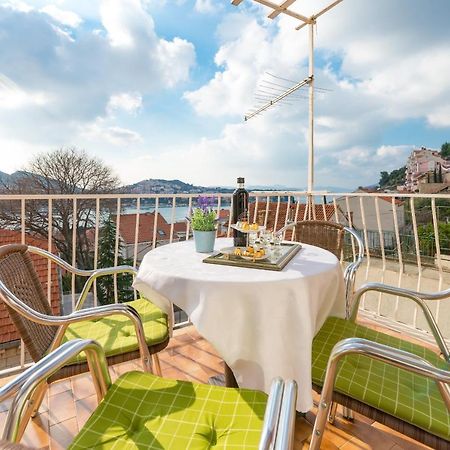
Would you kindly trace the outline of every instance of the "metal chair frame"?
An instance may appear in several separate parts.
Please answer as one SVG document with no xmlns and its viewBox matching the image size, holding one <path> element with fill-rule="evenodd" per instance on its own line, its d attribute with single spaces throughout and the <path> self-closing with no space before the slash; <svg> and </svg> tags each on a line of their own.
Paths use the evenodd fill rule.
<svg viewBox="0 0 450 450">
<path fill-rule="evenodd" d="M 52 253 L 37 247 L 27 246 L 29 252 L 46 258 L 69 272 L 80 276 L 87 277 L 74 311 L 69 315 L 56 316 L 45 314 L 35 310 L 29 306 L 8 289 L 0 279 L 0 298 L 5 304 L 30 321 L 46 326 L 59 327 L 47 352 L 51 352 L 59 347 L 68 326 L 73 323 L 117 315 L 126 316 L 134 326 L 140 355 L 144 370 L 150 372 L 154 371 L 161 376 L 161 369 L 158 356 L 155 352 L 151 354 L 147 345 L 142 321 L 140 315 L 132 306 L 125 304 L 114 304 L 82 309 L 88 294 L 95 280 L 104 276 L 125 273 L 136 275 L 136 269 L 130 266 L 119 266 L 112 268 L 104 268 L 93 270 L 85 270 L 74 267 Z M 27 410 L 29 416 L 35 416 L 42 402 L 47 387 L 46 383 L 42 383 L 34 393 Z"/>
<path fill-rule="evenodd" d="M 323 223 L 324 224 L 331 224 L 337 228 L 339 227 L 350 235 L 352 240 L 352 246 L 354 258 L 353 261 L 346 266 L 344 272 L 345 290 L 346 312 L 346 318 L 350 317 L 351 309 L 352 311 L 353 296 L 356 279 L 356 273 L 364 259 L 364 243 L 362 239 L 355 229 L 332 222 L 322 221 L 303 221 L 289 224 L 281 228 L 278 232 L 284 232 L 289 229 L 294 229 L 299 224 L 307 222 L 314 222 L 317 224 Z M 355 249 L 354 242 L 355 240 L 357 244 L 357 249 Z"/>
<path fill-rule="evenodd" d="M 21 434 L 20 430 L 25 429 L 29 419 L 23 413 L 34 392 L 53 374 L 66 364 L 71 358 L 84 351 L 86 355 L 97 394 L 100 401 L 112 385 L 104 352 L 101 346 L 95 340 L 88 340 L 74 339 L 62 345 L 52 353 L 45 357 L 16 378 L 0 389 L 0 401 L 15 395 L 13 402 L 9 410 L 3 434 L 3 439 L 9 442 L 19 442 Z M 295 407 L 297 395 L 297 386 L 294 380 L 283 381 L 280 377 L 273 379 L 264 417 L 259 450 L 288 450 L 293 449 L 296 411 Z"/>
<path fill-rule="evenodd" d="M 328 364 L 311 441 L 310 450 L 316 450 L 320 447 L 327 419 L 335 414 L 332 410 L 334 386 L 336 379 L 339 360 L 349 354 L 360 354 L 429 378 L 436 382 L 445 405 L 450 413 L 450 369 L 446 370 L 435 367 L 430 363 L 419 356 L 365 339 L 357 338 L 348 338 L 337 343 L 331 353 Z M 450 297 L 450 289 L 433 294 L 419 292 L 377 283 L 368 283 L 360 288 L 354 295 L 354 301 L 349 319 L 353 322 L 356 320 L 361 299 L 364 294 L 370 291 L 375 291 L 411 299 L 421 308 L 438 346 L 446 362 L 450 363 L 450 352 L 441 332 L 429 308 L 423 300 L 439 300 Z"/>
</svg>

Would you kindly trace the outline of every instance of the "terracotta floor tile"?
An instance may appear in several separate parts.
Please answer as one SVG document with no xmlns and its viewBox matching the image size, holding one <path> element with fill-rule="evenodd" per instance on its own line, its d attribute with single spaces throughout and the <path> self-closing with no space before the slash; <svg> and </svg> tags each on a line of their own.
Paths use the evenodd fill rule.
<svg viewBox="0 0 450 450">
<path fill-rule="evenodd" d="M 7 399 L 5 401 L 0 403 L 0 413 L 7 411 L 8 411 L 9 408 L 11 404 L 12 400 L 11 398 Z"/>
<path fill-rule="evenodd" d="M 76 413 L 72 391 L 65 391 L 50 397 L 49 404 L 50 408 L 49 412 L 49 416 L 50 426 L 67 420 L 75 417 Z"/>
<path fill-rule="evenodd" d="M 90 374 L 83 374 L 74 377 L 71 379 L 72 383 L 72 389 L 74 400 L 76 401 L 95 394 L 95 389 L 94 384 L 92 378 Z"/>
<path fill-rule="evenodd" d="M 98 404 L 97 395 L 92 395 L 81 400 L 75 401 L 76 415 L 78 426 L 80 430 L 97 406 Z"/>
<path fill-rule="evenodd" d="M 373 425 L 373 428 L 385 433 L 393 442 L 395 444 L 402 448 L 410 450 L 421 450 L 427 449 L 431 448 L 422 444 L 418 443 L 412 439 L 379 423 L 375 422 Z"/>
<path fill-rule="evenodd" d="M 54 425 L 50 426 L 50 432 L 51 436 L 50 445 L 50 450 L 63 450 L 67 448 L 73 440 L 78 433 L 78 428 L 77 421 L 75 417 L 64 421 Z"/>
<path fill-rule="evenodd" d="M 0 437 L 3 433 L 4 425 L 5 425 L 7 416 L 7 411 L 4 411 L 0 412 Z"/>
<path fill-rule="evenodd" d="M 50 443 L 49 432 L 49 421 L 48 414 L 38 414 L 35 418 L 30 420 L 27 427 L 22 440 L 21 439 L 21 443 L 25 445 L 31 446 L 38 449 L 44 449 L 49 448 Z"/>
<path fill-rule="evenodd" d="M 70 379 L 64 379 L 64 380 L 53 382 L 55 383 L 50 384 L 49 389 L 49 395 L 52 396 L 60 393 L 66 391 L 71 390 L 71 383 Z"/>
</svg>

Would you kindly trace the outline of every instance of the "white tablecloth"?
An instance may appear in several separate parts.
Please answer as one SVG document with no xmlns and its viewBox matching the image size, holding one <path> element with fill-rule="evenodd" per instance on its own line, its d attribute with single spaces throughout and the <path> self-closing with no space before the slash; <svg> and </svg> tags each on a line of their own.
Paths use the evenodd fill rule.
<svg viewBox="0 0 450 450">
<path fill-rule="evenodd" d="M 302 249 L 284 269 L 280 272 L 206 264 L 201 261 L 208 255 L 196 253 L 193 240 L 158 247 L 145 255 L 134 284 L 135 288 L 170 313 L 171 301 L 184 310 L 198 330 L 217 350 L 226 363 L 231 367 L 240 386 L 268 392 L 272 378 L 279 376 L 296 380 L 299 387 L 297 410 L 305 412 L 312 408 L 311 380 L 311 347 L 313 338 L 329 315 L 344 317 L 344 280 L 339 261 L 333 254 L 320 248 L 304 244 Z M 232 245 L 232 239 L 216 239 L 215 250 Z"/>
</svg>

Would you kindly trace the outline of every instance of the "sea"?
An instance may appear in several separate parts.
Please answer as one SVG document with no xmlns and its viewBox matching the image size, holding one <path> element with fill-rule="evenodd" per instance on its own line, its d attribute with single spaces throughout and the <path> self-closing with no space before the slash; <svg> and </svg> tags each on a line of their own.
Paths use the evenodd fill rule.
<svg viewBox="0 0 450 450">
<path fill-rule="evenodd" d="M 184 221 L 186 217 L 189 217 L 190 213 L 188 206 L 176 206 L 174 215 L 173 222 L 177 222 Z M 172 206 L 158 206 L 158 212 L 163 216 L 166 221 L 170 224 L 172 223 L 172 218 L 173 210 Z M 134 206 L 130 206 L 122 208 L 122 214 L 136 214 L 138 209 Z M 154 212 L 155 208 L 151 206 L 147 207 L 142 205 L 139 213 Z M 226 205 L 222 206 L 221 205 L 221 209 L 229 209 L 230 207 Z"/>
</svg>

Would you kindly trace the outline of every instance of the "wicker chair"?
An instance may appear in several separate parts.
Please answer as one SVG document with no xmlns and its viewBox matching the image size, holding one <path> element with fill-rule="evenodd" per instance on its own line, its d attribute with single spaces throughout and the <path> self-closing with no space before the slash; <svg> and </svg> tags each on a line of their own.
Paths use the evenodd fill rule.
<svg viewBox="0 0 450 450">
<path fill-rule="evenodd" d="M 105 348 L 108 364 L 115 364 L 141 357 L 145 371 L 152 371 L 152 359 L 156 373 L 161 374 L 157 353 L 166 347 L 169 341 L 168 316 L 146 299 L 139 299 L 125 304 L 114 304 L 82 309 L 84 301 L 95 279 L 102 276 L 120 273 L 136 273 L 132 267 L 127 266 L 91 271 L 76 269 L 51 253 L 35 247 L 17 244 L 11 244 L 0 247 L 0 300 L 4 301 L 14 324 L 18 330 L 31 357 L 36 362 L 66 341 L 77 337 L 97 339 Z M 69 272 L 88 277 L 73 313 L 65 316 L 54 316 L 32 263 L 30 252 L 47 258 Z M 79 356 L 50 377 L 48 383 L 88 371 L 88 365 L 85 358 Z M 45 392 L 44 386 L 34 397 L 34 413 L 38 409 Z"/>
<path fill-rule="evenodd" d="M 450 289 L 431 295 L 376 283 L 368 283 L 355 293 L 350 320 L 329 317 L 313 341 L 312 360 L 313 387 L 321 396 L 310 449 L 316 450 L 320 448 L 326 421 L 333 422 L 336 403 L 366 416 L 437 450 L 448 450 L 450 446 L 450 352 L 431 312 L 424 300 L 439 300 L 450 297 Z M 370 290 L 412 300 L 421 308 L 443 357 L 420 345 L 359 325 L 355 323 L 361 296 Z"/>
<path fill-rule="evenodd" d="M 262 392 L 246 389 L 232 389 L 183 381 L 164 379 L 151 374 L 135 371 L 125 373 L 112 384 L 109 375 L 102 347 L 96 341 L 76 339 L 64 344 L 6 385 L 0 388 L 0 402 L 8 397 L 15 396 L 8 415 L 0 445 L 0 449 L 12 450 L 16 448 L 13 443 L 20 441 L 19 430 L 26 427 L 27 420 L 22 413 L 34 390 L 54 373 L 81 352 L 85 352 L 90 364 L 92 377 L 98 396 L 103 399 L 69 447 L 71 449 L 106 448 L 146 448 L 175 450 L 189 448 L 208 449 L 212 447 L 231 448 L 292 450 L 294 444 L 295 410 L 297 387 L 294 381 L 284 381 L 277 377 L 272 383 L 269 396 Z"/>
<path fill-rule="evenodd" d="M 331 222 L 311 220 L 312 221 L 302 221 L 286 226 L 281 230 L 286 230 L 292 227 L 292 239 L 296 241 L 317 246 L 326 249 L 335 255 L 338 259 L 342 260 L 344 255 L 344 237 L 346 232 L 351 236 L 353 255 L 353 261 L 347 265 L 344 272 L 345 286 L 346 307 L 347 315 L 350 313 L 354 291 L 356 272 L 363 260 L 364 256 L 364 245 L 359 235 L 352 228 L 346 227 L 340 224 Z"/>
</svg>

